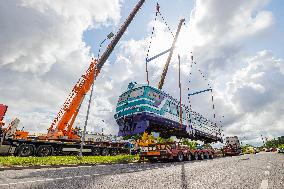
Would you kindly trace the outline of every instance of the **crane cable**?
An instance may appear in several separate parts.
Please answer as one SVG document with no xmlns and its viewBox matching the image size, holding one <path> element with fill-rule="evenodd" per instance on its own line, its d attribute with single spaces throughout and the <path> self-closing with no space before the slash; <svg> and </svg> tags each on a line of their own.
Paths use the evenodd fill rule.
<svg viewBox="0 0 284 189">
<path fill-rule="evenodd" d="M 207 85 L 209 88 L 209 90 L 204 90 L 204 92 L 206 91 L 210 91 L 211 93 L 211 98 L 212 108 L 213 116 L 215 124 L 213 126 L 211 122 L 210 125 L 216 128 L 217 128 L 216 119 L 215 106 L 214 102 L 213 91 L 212 87 L 203 73 L 199 68 L 198 71 L 203 78 L 207 83 Z M 190 69 L 191 67 L 189 75 L 190 78 L 192 75 L 193 65 L 194 63 L 197 67 L 197 63 L 193 60 L 193 56 L 191 51 L 191 58 Z M 191 102 L 189 96 L 188 97 L 189 106 L 190 108 L 190 112 L 193 112 L 194 115 L 196 115 L 192 109 Z M 207 125 L 209 122 L 209 120 L 205 118 L 207 120 L 204 122 L 203 123 Z M 192 128 L 193 130 L 191 122 L 192 123 L 191 118 L 190 117 L 190 124 L 191 130 Z M 219 133 L 221 136 L 221 125 L 219 129 Z M 190 85 L 191 81 L 189 78 L 189 83 Z M 189 87 L 188 90 L 189 92 Z M 194 94 L 193 92 L 192 94 Z"/>
<path fill-rule="evenodd" d="M 155 29 L 155 26 L 153 26 L 152 29 L 149 43 L 146 56 L 146 64 L 145 68 L 146 70 L 146 74 L 147 84 L 149 85 L 148 63 L 149 55 L 150 51 L 153 38 Z M 174 37 L 174 35 L 168 24 L 163 16 L 160 11 L 160 6 L 158 2 L 157 2 L 156 6 L 156 10 L 155 15 L 154 22 L 158 21 L 157 20 L 158 14 L 161 17 L 164 23 L 167 27 L 172 36 Z"/>
</svg>

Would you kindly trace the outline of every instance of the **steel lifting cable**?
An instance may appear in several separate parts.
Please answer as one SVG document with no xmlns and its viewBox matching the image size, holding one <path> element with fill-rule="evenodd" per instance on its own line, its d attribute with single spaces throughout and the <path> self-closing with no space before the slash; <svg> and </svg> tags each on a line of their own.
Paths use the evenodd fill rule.
<svg viewBox="0 0 284 189">
<path fill-rule="evenodd" d="M 146 59 L 146 75 L 147 83 L 149 86 L 148 65 L 149 59 L 149 55 L 151 47 L 153 36 L 154 36 L 155 26 L 152 27 L 152 28 L 149 44 L 147 51 L 146 57 L 145 61 Z M 160 11 L 160 6 L 158 2 L 156 5 L 156 11 L 154 21 L 155 23 L 157 20 L 158 15 L 160 15 L 163 21 L 167 27 L 173 37 L 174 37 L 174 35 L 170 28 L 168 24 L 165 20 Z"/>
<path fill-rule="evenodd" d="M 207 86 L 210 88 L 199 92 L 193 93 L 191 94 L 197 94 L 202 92 L 211 91 L 211 100 L 212 104 L 213 116 L 214 120 L 216 119 L 215 108 L 213 93 L 213 90 L 210 84 L 203 73 L 199 68 L 198 71 L 206 82 L 207 82 Z M 191 53 L 191 60 L 189 77 L 193 76 L 192 75 L 193 65 L 194 63 L 197 67 L 197 63 L 193 61 L 193 56 Z M 192 111 L 192 109 L 191 102 L 189 96 L 190 96 L 189 94 L 188 98 L 190 110 Z M 215 129 L 217 127 L 216 122 L 214 125 Z M 210 121 L 205 118 L 207 121 L 207 123 Z M 189 81 L 189 85 L 191 83 L 190 79 Z M 211 122 L 210 124 L 212 126 L 213 126 Z M 190 118 L 190 122 L 191 124 L 191 120 Z M 219 131 L 220 133 L 220 129 L 219 127 Z M 189 87 L 188 90 L 189 92 Z"/>
</svg>

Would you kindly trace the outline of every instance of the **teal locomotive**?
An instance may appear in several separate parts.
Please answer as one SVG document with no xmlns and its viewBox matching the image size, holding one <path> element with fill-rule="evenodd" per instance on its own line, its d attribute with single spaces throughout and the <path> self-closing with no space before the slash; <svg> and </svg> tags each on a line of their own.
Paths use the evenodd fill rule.
<svg viewBox="0 0 284 189">
<path fill-rule="evenodd" d="M 180 105 L 180 102 L 168 94 L 154 87 L 147 85 L 140 85 L 135 82 L 131 82 L 128 86 L 128 90 L 118 97 L 119 99 L 116 108 L 116 113 L 114 116 L 119 127 L 119 136 L 123 136 L 139 134 L 145 132 L 159 132 L 161 137 L 166 138 L 172 136 L 188 138 L 208 142 L 222 141 L 220 131 L 217 125 L 204 117 L 183 104 Z"/>
</svg>

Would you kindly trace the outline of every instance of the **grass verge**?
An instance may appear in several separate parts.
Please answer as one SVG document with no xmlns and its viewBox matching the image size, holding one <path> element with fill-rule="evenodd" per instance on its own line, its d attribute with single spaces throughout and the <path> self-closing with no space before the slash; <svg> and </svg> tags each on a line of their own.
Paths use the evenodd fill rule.
<svg viewBox="0 0 284 189">
<path fill-rule="evenodd" d="M 6 166 L 10 167 L 17 166 L 29 166 L 48 165 L 70 165 L 70 164 L 74 165 L 91 164 L 89 165 L 96 164 L 107 164 L 124 163 L 128 163 L 137 161 L 139 158 L 138 156 L 130 155 L 119 155 L 115 156 L 83 156 L 82 158 L 77 156 L 59 156 L 37 157 L 20 157 L 8 156 L 0 157 L 0 166 Z"/>
</svg>

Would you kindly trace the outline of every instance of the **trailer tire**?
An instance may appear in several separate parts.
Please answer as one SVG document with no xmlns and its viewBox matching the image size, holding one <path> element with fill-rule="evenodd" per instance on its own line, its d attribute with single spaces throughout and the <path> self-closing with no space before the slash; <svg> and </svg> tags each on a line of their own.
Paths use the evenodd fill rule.
<svg viewBox="0 0 284 189">
<path fill-rule="evenodd" d="M 176 159 L 178 162 L 182 162 L 184 159 L 184 157 L 182 153 L 178 153 Z"/>
<path fill-rule="evenodd" d="M 201 155 L 199 156 L 200 158 L 200 160 L 204 160 L 204 153 L 203 152 L 199 154 Z"/>
<path fill-rule="evenodd" d="M 101 152 L 100 148 L 98 148 L 94 147 L 93 149 L 92 147 L 92 151 L 91 154 L 94 156 L 99 156 L 100 154 L 100 150 Z"/>
<path fill-rule="evenodd" d="M 209 155 L 208 152 L 205 152 L 204 154 L 204 158 L 207 159 L 209 159 Z"/>
<path fill-rule="evenodd" d="M 193 157 L 191 153 L 188 153 L 186 157 L 186 158 L 188 161 L 192 161 L 193 159 Z"/>
<path fill-rule="evenodd" d="M 199 156 L 197 152 L 195 153 L 194 154 L 194 159 L 197 160 L 199 159 Z"/>
<path fill-rule="evenodd" d="M 53 155 L 53 151 L 54 151 L 53 147 L 48 145 L 41 145 L 37 148 L 36 153 L 36 155 L 41 157 Z"/>
<path fill-rule="evenodd" d="M 32 156 L 34 153 L 34 149 L 35 149 L 33 145 L 23 144 L 19 146 L 16 150 L 16 155 L 21 157 L 25 157 Z"/>
<path fill-rule="evenodd" d="M 151 163 L 155 163 L 159 160 L 152 158 L 148 158 L 148 161 Z"/>
<path fill-rule="evenodd" d="M 212 154 L 210 154 L 209 157 L 209 159 L 214 159 L 214 155 Z"/>
<path fill-rule="evenodd" d="M 109 149 L 107 148 L 103 148 L 101 151 L 101 155 L 104 156 L 108 156 L 109 154 Z"/>
</svg>

